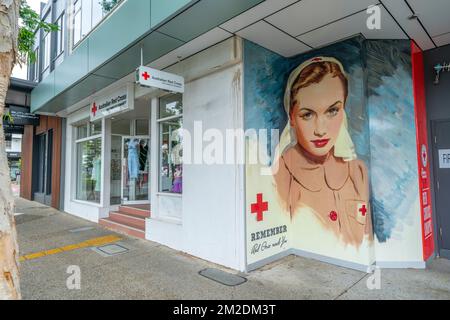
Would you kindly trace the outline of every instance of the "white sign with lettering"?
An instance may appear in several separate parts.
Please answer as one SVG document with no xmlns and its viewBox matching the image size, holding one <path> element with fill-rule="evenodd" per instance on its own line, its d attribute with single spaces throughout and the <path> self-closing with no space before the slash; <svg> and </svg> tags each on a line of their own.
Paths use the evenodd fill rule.
<svg viewBox="0 0 450 320">
<path fill-rule="evenodd" d="M 117 114 L 126 111 L 134 109 L 134 85 L 130 84 L 129 85 L 119 88 L 116 90 L 105 96 L 99 97 L 95 97 L 92 102 L 90 108 L 90 118 L 91 122 Z"/>
<path fill-rule="evenodd" d="M 442 149 L 444 150 L 439 150 L 439 168 L 442 169 L 450 169 L 450 149 Z"/>
<path fill-rule="evenodd" d="M 150 67 L 140 66 L 136 71 L 136 82 L 140 85 L 146 87 L 151 87 L 160 89 L 172 92 L 184 93 L 184 78 L 178 75 L 161 71 L 156 69 L 148 68 Z"/>
</svg>

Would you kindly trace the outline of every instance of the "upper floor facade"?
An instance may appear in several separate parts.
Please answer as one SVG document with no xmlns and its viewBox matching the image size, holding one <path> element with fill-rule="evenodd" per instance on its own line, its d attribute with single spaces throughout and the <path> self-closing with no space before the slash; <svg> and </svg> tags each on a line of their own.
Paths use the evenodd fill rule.
<svg viewBox="0 0 450 320">
<path fill-rule="evenodd" d="M 58 25 L 59 31 L 46 33 L 41 30 L 37 32 L 35 50 L 37 58 L 36 63 L 29 66 L 29 79 L 38 83 L 31 96 L 31 112 L 57 114 L 100 90 L 133 73 L 136 68 L 142 64 L 147 65 L 170 52 L 186 44 L 232 18 L 264 1 L 262 0 L 126 0 L 49 0 L 47 4 L 42 4 L 40 15 L 43 20 Z M 227 37 L 233 36 L 227 32 Z"/>
<path fill-rule="evenodd" d="M 40 30 L 36 31 L 34 50 L 36 58 L 35 62 L 29 64 L 28 73 L 28 80 L 36 82 L 41 82 L 64 61 L 65 57 L 72 54 L 80 43 L 124 0 L 49 0 L 47 3 L 41 2 L 40 10 L 39 14 L 42 20 L 48 23 L 52 23 L 58 26 L 58 31 L 54 32 L 47 32 Z"/>
</svg>

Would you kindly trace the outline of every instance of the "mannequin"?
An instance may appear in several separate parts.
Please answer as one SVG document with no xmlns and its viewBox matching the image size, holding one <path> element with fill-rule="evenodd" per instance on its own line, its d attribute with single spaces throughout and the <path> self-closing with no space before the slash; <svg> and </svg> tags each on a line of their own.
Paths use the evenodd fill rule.
<svg viewBox="0 0 450 320">
<path fill-rule="evenodd" d="M 134 138 L 127 143 L 128 149 L 128 163 L 129 185 L 129 200 L 134 201 L 136 198 L 136 181 L 139 175 L 139 160 L 140 146 L 139 139 Z"/>
</svg>

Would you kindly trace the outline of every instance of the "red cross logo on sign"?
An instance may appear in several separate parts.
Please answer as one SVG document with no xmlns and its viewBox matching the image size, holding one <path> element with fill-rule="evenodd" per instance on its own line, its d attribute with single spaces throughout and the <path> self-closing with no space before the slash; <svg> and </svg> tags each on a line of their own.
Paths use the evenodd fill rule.
<svg viewBox="0 0 450 320">
<path fill-rule="evenodd" d="M 268 211 L 268 202 L 263 202 L 263 194 L 257 194 L 257 202 L 251 205 L 251 213 L 256 215 L 258 223 L 264 220 L 264 212 Z"/>
<path fill-rule="evenodd" d="M 151 77 L 149 73 L 148 72 L 144 72 L 142 75 L 142 77 L 145 79 L 143 80 L 147 80 Z"/>
<path fill-rule="evenodd" d="M 91 111 L 92 112 L 94 117 L 96 116 L 96 113 L 98 110 L 95 102 L 94 101 Z"/>
</svg>

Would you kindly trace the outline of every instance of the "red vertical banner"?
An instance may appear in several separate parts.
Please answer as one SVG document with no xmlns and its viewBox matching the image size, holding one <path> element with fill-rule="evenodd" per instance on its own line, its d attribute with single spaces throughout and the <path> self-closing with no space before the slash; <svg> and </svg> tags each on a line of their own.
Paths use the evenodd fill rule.
<svg viewBox="0 0 450 320">
<path fill-rule="evenodd" d="M 420 200 L 422 226 L 423 252 L 424 261 L 428 260 L 434 252 L 433 220 L 432 215 L 431 193 L 429 153 L 427 127 L 426 103 L 425 98 L 424 70 L 423 53 L 419 47 L 411 40 L 412 64 L 412 70 L 415 107 L 416 132 L 418 159 L 419 180 Z"/>
</svg>

